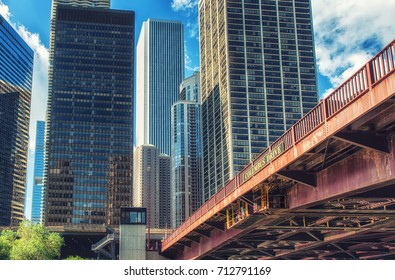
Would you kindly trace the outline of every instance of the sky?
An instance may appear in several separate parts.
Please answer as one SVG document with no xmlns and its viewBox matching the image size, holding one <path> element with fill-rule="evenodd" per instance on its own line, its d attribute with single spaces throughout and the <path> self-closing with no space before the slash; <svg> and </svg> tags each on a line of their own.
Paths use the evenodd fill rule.
<svg viewBox="0 0 395 280">
<path fill-rule="evenodd" d="M 381 0 L 311 0 L 312 4 L 315 44 L 318 78 L 319 97 L 324 97 L 332 91 L 361 67 L 382 48 L 395 38 L 395 26 L 393 19 L 395 12 L 395 1 Z M 33 157 L 34 153 L 36 121 L 45 119 L 45 113 L 47 104 L 49 29 L 51 0 L 0 0 L 0 12 L 14 27 L 35 52 L 35 60 L 33 72 L 33 81 L 30 129 L 28 175 L 26 207 L 27 218 L 30 214 Z M 178 20 L 183 22 L 185 31 L 185 77 L 190 76 L 195 70 L 199 70 L 199 41 L 197 0 L 111 0 L 111 9 L 130 10 L 135 11 L 136 43 L 140 32 L 142 23 L 149 18 Z"/>
</svg>

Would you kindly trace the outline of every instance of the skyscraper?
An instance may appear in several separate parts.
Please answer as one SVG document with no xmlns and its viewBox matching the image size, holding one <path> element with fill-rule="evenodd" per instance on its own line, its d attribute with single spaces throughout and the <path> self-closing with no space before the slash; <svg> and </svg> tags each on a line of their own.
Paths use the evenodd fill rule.
<svg viewBox="0 0 395 280">
<path fill-rule="evenodd" d="M 136 104 L 136 119 L 139 123 L 136 126 L 136 147 L 146 144 L 152 144 L 159 148 L 160 153 L 171 154 L 171 146 L 170 142 L 171 134 L 170 130 L 171 124 L 171 107 L 178 98 L 179 86 L 184 77 L 184 32 L 182 23 L 176 21 L 156 20 L 149 19 L 143 23 L 139 38 L 137 45 Z"/>
<path fill-rule="evenodd" d="M 131 204 L 132 190 L 133 117 L 134 31 L 134 12 L 87 7 L 75 7 L 68 5 L 57 5 L 56 16 L 51 23 L 53 30 L 49 83 L 49 90 L 46 157 L 45 195 L 45 225 L 93 224 L 119 226 L 120 206 L 127 206 Z M 84 1 L 88 7 L 96 1 Z"/>
<path fill-rule="evenodd" d="M 199 5 L 200 31 L 202 112 L 204 171 L 204 201 L 211 196 L 264 149 L 307 112 L 317 104 L 317 94 L 313 31 L 310 0 L 252 0 L 248 1 L 230 0 L 200 0 Z"/>
<path fill-rule="evenodd" d="M 66 5 L 78 7 L 84 7 L 101 8 L 110 9 L 110 4 L 111 0 L 52 0 L 51 13 L 50 38 L 50 42 L 51 46 L 50 47 L 51 51 L 53 50 L 53 46 L 52 48 L 54 37 L 55 27 L 55 23 L 57 8 L 60 5 Z M 52 51 L 51 54 L 53 55 Z"/>
<path fill-rule="evenodd" d="M 0 14 L 0 226 L 18 225 L 23 220 L 24 216 L 25 185 L 26 177 L 28 142 L 28 137 L 30 114 L 30 107 L 34 53 L 7 21 Z"/>
<path fill-rule="evenodd" d="M 78 7 L 86 7 L 97 8 L 110 9 L 110 0 L 52 0 L 50 20 L 50 46 L 49 57 L 50 63 L 48 84 L 50 93 L 52 89 L 52 76 L 54 53 L 55 31 L 56 22 L 57 14 L 57 7 L 60 5 L 64 5 Z"/>
<path fill-rule="evenodd" d="M 32 202 L 31 221 L 34 223 L 41 223 L 42 219 L 43 196 L 43 188 L 44 166 L 44 143 L 45 125 L 45 121 L 37 121 L 36 132 L 35 152 L 34 161 L 33 187 Z"/>
<path fill-rule="evenodd" d="M 153 145 L 149 144 L 145 144 L 138 147 L 134 153 L 133 200 L 133 207 L 143 207 L 147 209 L 147 227 L 152 228 L 166 228 L 170 227 L 170 157 L 167 155 L 159 153 L 159 149 Z"/>
<path fill-rule="evenodd" d="M 192 76 L 184 80 L 180 86 L 180 97 L 181 101 L 177 101 L 172 108 L 172 166 L 171 170 L 172 174 L 171 193 L 171 224 L 173 228 L 180 226 L 182 222 L 186 219 L 198 209 L 202 203 L 202 164 L 201 119 L 200 90 L 200 83 L 199 72 L 195 72 Z"/>
<path fill-rule="evenodd" d="M 59 5 L 68 5 L 73 6 L 88 7 L 105 8 L 110 9 L 110 4 L 111 0 L 52 0 L 52 8 L 51 13 L 56 16 L 56 7 Z"/>
<path fill-rule="evenodd" d="M 171 212 L 170 206 L 171 196 L 170 198 L 171 176 L 171 157 L 165 154 L 160 154 L 158 159 L 159 161 L 159 212 L 160 210 L 159 219 L 159 228 L 170 228 L 171 226 L 170 212 Z"/>
<path fill-rule="evenodd" d="M 159 149 L 153 145 L 145 144 L 138 147 L 137 148 L 134 154 L 133 196 L 133 207 L 143 207 L 147 209 L 147 227 L 152 228 L 159 228 L 159 217 L 160 213 L 159 206 L 160 197 L 159 184 Z"/>
</svg>

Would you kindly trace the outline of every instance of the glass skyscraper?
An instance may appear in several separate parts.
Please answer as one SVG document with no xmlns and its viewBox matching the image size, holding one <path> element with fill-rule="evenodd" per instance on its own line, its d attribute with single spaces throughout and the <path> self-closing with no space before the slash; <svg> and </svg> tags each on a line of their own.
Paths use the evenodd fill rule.
<svg viewBox="0 0 395 280">
<path fill-rule="evenodd" d="M 41 223 L 42 221 L 43 193 L 44 164 L 44 145 L 45 125 L 45 121 L 37 121 L 35 149 L 34 164 L 33 185 L 32 202 L 31 221 L 34 223 Z"/>
<path fill-rule="evenodd" d="M 317 89 L 311 6 L 310 0 L 251 0 L 247 1 L 231 0 L 201 0 L 199 3 L 201 70 L 202 113 L 204 170 L 204 201 L 210 197 L 230 179 L 301 117 L 317 104 Z"/>
<path fill-rule="evenodd" d="M 143 144 L 152 144 L 159 148 L 160 153 L 171 154 L 171 106 L 178 100 L 179 86 L 184 77 L 184 31 L 182 23 L 176 21 L 158 20 L 149 19 L 143 23 L 137 46 L 136 105 L 136 148 Z"/>
<path fill-rule="evenodd" d="M 110 9 L 111 0 L 52 0 L 51 10 L 50 27 L 50 61 L 53 61 L 53 47 L 55 36 L 55 22 L 56 18 L 57 8 L 60 5 L 65 5 L 79 7 L 84 7 L 99 8 Z M 51 85 L 51 81 L 49 81 L 49 85 Z"/>
<path fill-rule="evenodd" d="M 200 90 L 200 79 L 199 72 L 195 72 L 192 76 L 184 80 L 180 86 L 180 100 L 175 103 L 172 108 L 172 161 L 171 208 L 171 223 L 173 229 L 181 225 L 183 221 L 196 211 L 202 205 L 202 164 L 201 119 Z"/>
<path fill-rule="evenodd" d="M 25 184 L 26 176 L 28 145 L 28 138 L 30 114 L 30 107 L 34 53 L 7 21 L 0 14 L 0 226 L 14 226 L 19 224 L 23 220 L 24 216 Z"/>
<path fill-rule="evenodd" d="M 45 187 L 45 225 L 50 226 L 60 226 L 70 224 L 93 224 L 119 226 L 120 206 L 130 206 L 132 198 L 133 111 L 134 41 L 134 12 L 96 8 L 78 7 L 67 5 L 57 5 L 56 16 L 52 22 L 53 33 L 50 63 L 46 158 Z"/>
</svg>

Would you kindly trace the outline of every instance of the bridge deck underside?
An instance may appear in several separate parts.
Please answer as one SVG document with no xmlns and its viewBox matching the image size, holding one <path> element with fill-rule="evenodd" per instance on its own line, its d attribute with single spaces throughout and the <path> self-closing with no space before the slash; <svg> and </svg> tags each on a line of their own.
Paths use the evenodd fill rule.
<svg viewBox="0 0 395 280">
<path fill-rule="evenodd" d="M 394 96 L 354 121 L 290 163 L 280 172 L 274 174 L 261 183 L 268 185 L 270 195 L 287 195 L 287 209 L 273 209 L 255 214 L 254 224 L 242 228 L 225 230 L 226 214 L 225 208 L 210 217 L 165 252 L 168 257 L 182 259 L 366 259 L 395 259 L 395 161 L 394 157 L 395 107 Z M 252 200 L 252 192 L 248 191 L 239 197 Z"/>
<path fill-rule="evenodd" d="M 394 259 L 395 255 L 395 189 L 393 184 L 376 190 L 345 198 L 340 198 L 306 209 L 300 209 L 296 211 L 274 211 L 268 212 L 266 217 L 252 227 L 230 239 L 225 243 L 205 255 L 201 255 L 201 259 Z"/>
</svg>

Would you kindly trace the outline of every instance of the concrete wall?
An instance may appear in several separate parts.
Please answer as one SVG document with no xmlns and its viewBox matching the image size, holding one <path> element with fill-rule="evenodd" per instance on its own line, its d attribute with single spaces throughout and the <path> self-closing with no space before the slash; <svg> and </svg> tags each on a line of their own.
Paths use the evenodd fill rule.
<svg viewBox="0 0 395 280">
<path fill-rule="evenodd" d="M 146 225 L 137 224 L 139 225 L 120 225 L 120 243 L 119 260 L 146 260 Z"/>
<path fill-rule="evenodd" d="M 146 259 L 149 260 L 169 260 L 163 256 L 159 255 L 159 252 L 157 251 L 147 251 L 146 254 Z"/>
</svg>

